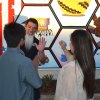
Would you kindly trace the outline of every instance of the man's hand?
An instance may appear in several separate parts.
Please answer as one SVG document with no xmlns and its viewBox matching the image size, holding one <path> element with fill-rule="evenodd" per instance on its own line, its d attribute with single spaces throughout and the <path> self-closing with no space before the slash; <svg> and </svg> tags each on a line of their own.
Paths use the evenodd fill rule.
<svg viewBox="0 0 100 100">
<path fill-rule="evenodd" d="M 94 14 L 93 19 L 94 22 L 97 18 L 96 14 Z"/>
<path fill-rule="evenodd" d="M 44 50 L 46 44 L 45 37 L 44 39 L 43 37 L 39 39 L 39 44 L 37 45 L 36 43 L 36 47 L 40 52 Z"/>
<path fill-rule="evenodd" d="M 98 27 L 96 27 L 95 30 L 95 36 L 100 37 L 100 28 Z"/>
</svg>

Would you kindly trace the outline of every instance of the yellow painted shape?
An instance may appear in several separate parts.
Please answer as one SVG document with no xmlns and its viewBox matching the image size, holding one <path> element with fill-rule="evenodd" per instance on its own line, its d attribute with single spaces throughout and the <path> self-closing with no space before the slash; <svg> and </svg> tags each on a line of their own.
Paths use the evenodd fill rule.
<svg viewBox="0 0 100 100">
<path fill-rule="evenodd" d="M 57 0 L 61 10 L 62 11 L 64 15 L 75 16 L 77 16 L 84 15 L 84 14 L 88 7 L 91 1 L 92 0 Z"/>
</svg>

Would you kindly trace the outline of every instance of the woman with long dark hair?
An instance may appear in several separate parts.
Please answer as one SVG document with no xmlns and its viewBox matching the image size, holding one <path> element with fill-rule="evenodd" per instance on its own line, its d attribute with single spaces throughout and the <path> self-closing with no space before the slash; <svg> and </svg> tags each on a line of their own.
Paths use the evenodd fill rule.
<svg viewBox="0 0 100 100">
<path fill-rule="evenodd" d="M 89 100 L 93 98 L 94 93 L 95 75 L 95 63 L 93 53 L 93 46 L 90 34 L 86 31 L 84 30 L 75 30 L 71 35 L 70 39 L 71 41 L 70 47 L 73 54 L 74 55 L 69 54 L 68 50 L 66 48 L 66 43 L 64 41 L 60 42 L 61 47 L 64 52 L 67 57 L 68 55 L 68 59 L 70 59 L 70 61 L 64 65 L 60 71 L 59 75 L 58 76 L 56 89 L 55 100 Z"/>
</svg>

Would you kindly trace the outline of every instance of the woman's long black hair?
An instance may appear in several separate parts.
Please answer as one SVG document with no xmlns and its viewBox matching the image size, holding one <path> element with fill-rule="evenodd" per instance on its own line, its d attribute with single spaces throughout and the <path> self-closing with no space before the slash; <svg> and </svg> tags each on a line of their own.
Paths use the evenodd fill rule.
<svg viewBox="0 0 100 100">
<path fill-rule="evenodd" d="M 82 70 L 84 77 L 83 83 L 83 87 L 86 91 L 87 95 L 88 98 L 92 98 L 94 94 L 95 77 L 95 67 L 96 69 L 95 64 L 93 53 L 93 46 L 90 34 L 86 31 L 84 30 L 75 30 L 71 35 L 71 40 L 72 44 L 74 47 L 74 54 L 76 61 L 78 61 L 79 64 Z"/>
</svg>

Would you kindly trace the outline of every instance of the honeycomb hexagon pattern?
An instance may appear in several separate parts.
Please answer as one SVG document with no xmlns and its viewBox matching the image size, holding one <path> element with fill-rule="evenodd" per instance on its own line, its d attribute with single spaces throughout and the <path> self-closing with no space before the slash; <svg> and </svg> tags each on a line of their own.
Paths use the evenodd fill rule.
<svg viewBox="0 0 100 100">
<path fill-rule="evenodd" d="M 35 18 L 37 19 L 39 23 L 38 32 L 37 31 L 36 36 L 39 40 L 40 37 L 44 37 L 46 40 L 47 41 L 46 46 L 44 51 L 48 59 L 47 63 L 44 64 L 39 66 L 40 69 L 57 68 L 61 68 L 67 61 L 67 59 L 60 47 L 59 45 L 59 41 L 61 40 L 65 40 L 67 44 L 67 47 L 70 51 L 70 34 L 74 31 L 72 30 L 81 29 L 79 28 L 86 30 L 91 34 L 93 42 L 94 48 L 94 55 L 96 63 L 96 67 L 100 68 L 100 44 L 100 37 L 95 35 L 100 33 L 96 33 L 92 30 L 98 31 L 98 28 L 100 32 L 100 28 L 94 24 L 94 21 L 100 17 L 100 4 L 99 0 L 1 0 L 0 3 L 0 21 L 2 24 L 0 27 L 0 37 L 2 41 L 0 41 L 0 52 L 4 53 L 5 52 L 7 48 L 4 38 L 2 38 L 3 33 L 2 30 L 5 24 L 9 22 L 14 19 L 15 22 L 22 24 L 22 22 L 26 20 L 31 17 L 31 18 Z M 94 18 L 95 14 L 97 16 Z M 98 23 L 98 22 L 99 21 L 95 22 Z"/>
</svg>

